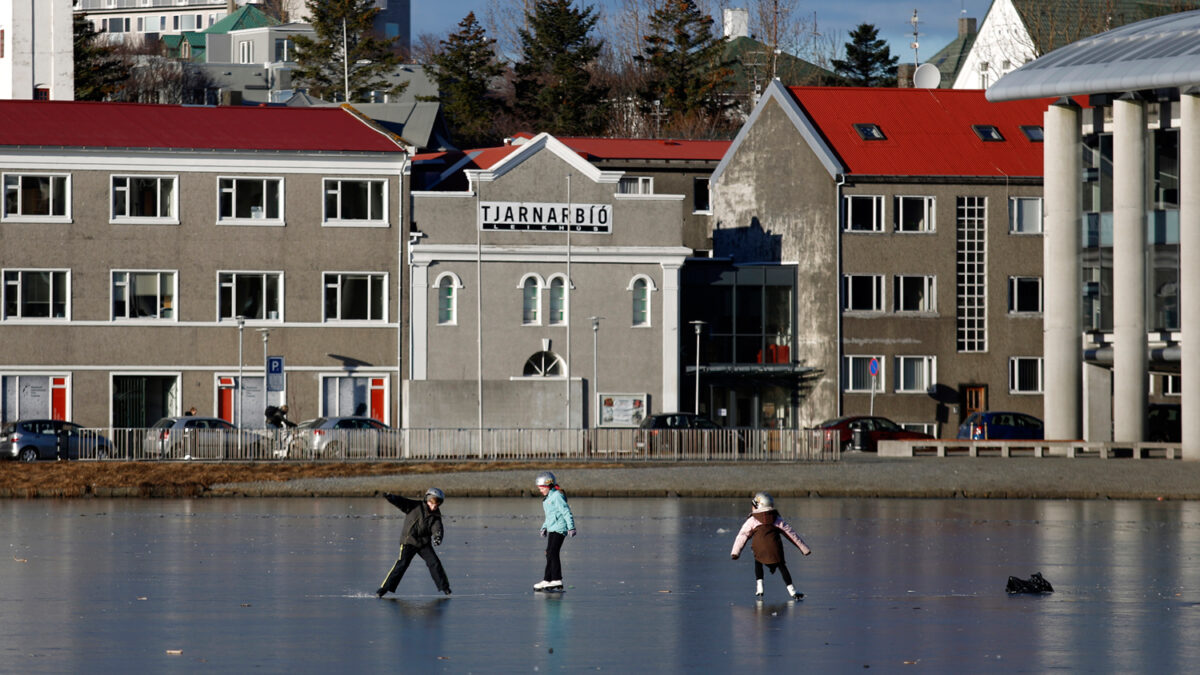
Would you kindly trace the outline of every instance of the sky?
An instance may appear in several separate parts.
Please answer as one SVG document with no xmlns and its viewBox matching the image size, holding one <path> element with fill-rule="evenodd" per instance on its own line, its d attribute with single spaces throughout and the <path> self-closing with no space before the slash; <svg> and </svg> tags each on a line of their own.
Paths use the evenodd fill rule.
<svg viewBox="0 0 1200 675">
<path fill-rule="evenodd" d="M 919 31 L 917 56 L 923 61 L 941 49 L 957 36 L 957 20 L 961 16 L 974 17 L 980 25 L 992 0 L 910 0 L 906 2 L 894 0 L 839 0 L 831 3 L 814 0 L 796 0 L 799 15 L 806 16 L 816 15 L 817 24 L 823 33 L 836 33 L 838 46 L 848 41 L 850 32 L 860 23 L 871 23 L 879 29 L 880 37 L 888 41 L 892 56 L 900 56 L 901 63 L 914 61 L 911 18 L 914 9 L 918 11 Z M 477 17 L 483 17 L 490 0 L 412 0 L 412 35 L 414 42 L 419 35 L 428 33 L 442 39 L 449 34 L 468 13 L 474 11 Z M 606 11 L 619 5 L 613 0 L 588 0 Z M 737 6 L 736 0 L 724 0 L 732 6 Z"/>
</svg>

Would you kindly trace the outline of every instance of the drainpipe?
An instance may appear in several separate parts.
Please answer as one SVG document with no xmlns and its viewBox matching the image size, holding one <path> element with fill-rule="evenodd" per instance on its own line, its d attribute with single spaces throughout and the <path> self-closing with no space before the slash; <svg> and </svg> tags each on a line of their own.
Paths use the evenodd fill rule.
<svg viewBox="0 0 1200 675">
<path fill-rule="evenodd" d="M 836 405 L 835 417 L 840 417 L 843 413 L 842 376 L 841 366 L 843 355 L 842 328 L 843 324 L 841 307 L 844 300 L 842 296 L 842 273 L 841 234 L 844 229 L 843 190 L 846 180 L 844 174 L 838 174 L 835 186 L 835 264 L 836 274 L 835 278 L 837 303 L 835 311 L 837 315 L 836 328 L 836 343 L 837 347 L 834 368 L 835 372 L 836 396 Z"/>
</svg>

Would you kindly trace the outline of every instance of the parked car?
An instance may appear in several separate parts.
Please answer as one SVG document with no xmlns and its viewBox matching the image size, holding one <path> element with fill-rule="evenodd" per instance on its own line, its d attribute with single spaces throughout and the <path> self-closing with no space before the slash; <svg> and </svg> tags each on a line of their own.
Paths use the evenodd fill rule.
<svg viewBox="0 0 1200 675">
<path fill-rule="evenodd" d="M 212 417 L 190 416 L 163 417 L 148 429 L 143 445 L 144 455 L 163 458 L 186 459 L 216 459 L 257 456 L 266 440 L 264 436 L 251 430 L 240 430 L 224 419 Z"/>
<path fill-rule="evenodd" d="M 986 440 L 1042 440 L 1044 433 L 1044 426 L 1042 420 L 1024 413 L 1004 411 L 985 411 L 972 413 L 958 428 L 957 439 Z"/>
<path fill-rule="evenodd" d="M 7 423 L 0 430 L 0 458 L 33 461 L 40 459 L 56 459 L 59 455 L 60 442 L 65 447 L 67 459 L 107 459 L 112 453 L 111 441 L 97 433 L 85 432 L 85 427 L 68 421 L 47 419 L 31 419 Z"/>
<path fill-rule="evenodd" d="M 735 444 L 737 452 L 745 452 L 745 440 L 743 435 L 735 430 L 729 430 L 728 434 L 716 433 L 726 429 L 704 416 L 693 413 L 673 412 L 649 415 L 641 422 L 635 435 L 635 447 L 638 452 L 654 454 L 667 454 L 679 451 L 689 452 L 706 450 L 717 451 L 727 450 Z"/>
<path fill-rule="evenodd" d="M 278 450 L 275 455 L 293 458 L 342 458 L 397 457 L 400 444 L 398 431 L 370 417 L 358 416 L 336 416 L 332 417 L 318 417 L 300 422 L 289 434 L 285 455 Z"/>
<path fill-rule="evenodd" d="M 1181 405 L 1172 403 L 1152 403 L 1148 408 L 1146 434 L 1149 441 L 1153 442 L 1176 443 L 1181 442 Z"/>
<path fill-rule="evenodd" d="M 843 451 L 855 450 L 855 430 L 862 431 L 861 441 L 862 445 L 861 450 L 865 452 L 877 452 L 877 445 L 879 440 L 902 440 L 933 439 L 934 437 L 926 433 L 905 429 L 895 422 L 885 417 L 873 416 L 845 416 L 824 421 L 815 428 L 840 435 Z"/>
</svg>

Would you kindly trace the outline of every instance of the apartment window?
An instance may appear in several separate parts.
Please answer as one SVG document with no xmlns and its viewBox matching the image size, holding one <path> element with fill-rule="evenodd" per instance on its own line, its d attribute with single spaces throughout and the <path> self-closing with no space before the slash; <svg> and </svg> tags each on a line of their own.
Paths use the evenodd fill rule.
<svg viewBox="0 0 1200 675">
<path fill-rule="evenodd" d="M 895 196 L 893 203 L 893 222 L 894 230 L 898 232 L 935 232 L 935 198 L 928 196 Z"/>
<path fill-rule="evenodd" d="M 1042 290 L 1040 277 L 1009 277 L 1008 313 L 1040 313 L 1042 309 Z"/>
<path fill-rule="evenodd" d="M 710 190 L 710 179 L 706 177 L 702 178 L 697 177 L 693 179 L 693 213 L 712 213 Z"/>
<path fill-rule="evenodd" d="M 523 377 L 562 377 L 565 372 L 565 365 L 562 359 L 554 353 L 547 351 L 541 351 L 528 358 L 523 369 Z"/>
<path fill-rule="evenodd" d="M 238 42 L 239 50 L 239 63 L 244 64 L 254 63 L 254 42 L 247 40 Z"/>
<path fill-rule="evenodd" d="M 623 194 L 653 194 L 653 177 L 641 176 L 626 176 L 619 179 L 618 188 L 618 193 Z"/>
<path fill-rule="evenodd" d="M 1042 357 L 1011 357 L 1009 361 L 1009 389 L 1011 394 L 1042 394 Z"/>
<path fill-rule="evenodd" d="M 882 355 L 860 355 L 858 356 L 845 356 L 843 360 L 843 387 L 845 392 L 871 392 L 873 386 L 876 393 L 884 393 L 884 361 Z M 870 372 L 870 365 L 873 359 L 877 362 L 879 370 L 877 376 L 872 376 Z"/>
<path fill-rule="evenodd" d="M 562 325 L 567 323 L 567 299 L 565 287 L 564 278 L 562 276 L 551 278 L 549 286 L 549 318 L 548 320 L 550 325 Z"/>
<path fill-rule="evenodd" d="M 845 275 L 843 279 L 843 309 L 847 311 L 883 311 L 884 293 L 882 275 Z"/>
<path fill-rule="evenodd" d="M 629 289 L 632 293 L 631 303 L 632 317 L 632 326 L 650 326 L 650 292 L 653 287 L 649 279 L 644 277 L 637 277 L 631 282 Z"/>
<path fill-rule="evenodd" d="M 382 179 L 324 179 L 324 223 L 328 225 L 362 225 L 387 226 L 387 197 L 386 193 L 387 181 Z"/>
<path fill-rule="evenodd" d="M 1042 230 L 1042 197 L 1009 197 L 1009 231 L 1013 234 L 1040 234 Z"/>
<path fill-rule="evenodd" d="M 956 208 L 956 284 L 957 305 L 956 322 L 956 347 L 959 352 L 987 352 L 987 253 L 986 240 L 987 228 L 986 215 L 987 201 L 985 197 L 973 196 L 957 197 Z"/>
<path fill-rule="evenodd" d="M 3 178 L 4 186 L 4 201 L 3 220 L 35 220 L 65 222 L 70 219 L 70 183 L 68 175 L 5 174 Z"/>
<path fill-rule="evenodd" d="M 4 270 L 4 298 L 5 302 L 4 319 L 39 319 L 43 318 L 64 319 L 68 318 L 69 276 L 68 270 L 10 270 Z"/>
<path fill-rule="evenodd" d="M 845 211 L 845 230 L 853 232 L 883 232 L 883 195 L 846 195 L 844 199 Z"/>
<path fill-rule="evenodd" d="M 936 356 L 896 356 L 895 360 L 896 378 L 895 389 L 896 393 L 929 393 L 936 381 Z"/>
<path fill-rule="evenodd" d="M 458 289 L 462 287 L 462 283 L 455 274 L 448 272 L 443 272 L 434 283 L 437 299 L 437 324 L 442 325 L 455 325 L 457 318 L 457 307 Z"/>
<path fill-rule="evenodd" d="M 217 180 L 219 185 L 218 198 L 218 221 L 232 223 L 239 222 L 249 224 L 283 224 L 283 178 L 256 178 L 222 177 Z"/>
<path fill-rule="evenodd" d="M 294 54 L 294 44 L 290 39 L 282 38 L 277 38 L 274 42 L 274 61 L 278 62 L 291 61 Z"/>
<path fill-rule="evenodd" d="M 903 276 L 899 275 L 894 277 L 893 300 L 893 311 L 898 312 L 923 312 L 930 313 L 936 311 L 936 276 Z"/>
<path fill-rule="evenodd" d="M 251 320 L 278 320 L 282 318 L 281 314 L 283 289 L 283 275 L 278 272 L 219 272 L 218 276 L 219 320 L 235 319 L 239 315 Z"/>
<path fill-rule="evenodd" d="M 1163 375 L 1162 392 L 1165 396 L 1181 396 L 1181 375 Z"/>
<path fill-rule="evenodd" d="M 326 273 L 324 277 L 325 299 L 325 321 L 386 321 L 386 275 L 382 273 Z"/>
<path fill-rule="evenodd" d="M 540 324 L 540 294 L 541 284 L 536 276 L 527 276 L 522 282 L 521 286 L 522 292 L 522 321 L 523 325 L 536 325 Z"/>
<path fill-rule="evenodd" d="M 128 176 L 114 175 L 111 179 L 111 212 L 113 221 L 146 222 L 171 222 L 178 223 L 176 199 L 176 176 Z"/>
<path fill-rule="evenodd" d="M 174 319 L 176 315 L 174 305 L 176 294 L 176 271 L 112 271 L 112 320 L 141 319 Z"/>
</svg>

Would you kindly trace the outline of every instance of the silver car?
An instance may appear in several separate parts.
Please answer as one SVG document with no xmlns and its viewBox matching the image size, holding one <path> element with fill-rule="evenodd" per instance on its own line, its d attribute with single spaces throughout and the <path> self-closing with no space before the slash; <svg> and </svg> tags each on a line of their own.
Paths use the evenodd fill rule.
<svg viewBox="0 0 1200 675">
<path fill-rule="evenodd" d="M 24 461 L 34 461 L 40 459 L 55 459 L 61 457 L 65 459 L 107 459 L 112 453 L 111 441 L 97 433 L 89 432 L 82 426 L 68 421 L 47 419 L 31 419 L 7 423 L 0 430 L 0 459 L 14 459 Z"/>
<path fill-rule="evenodd" d="M 361 416 L 339 416 L 335 417 L 319 417 L 301 422 L 292 431 L 287 446 L 289 459 L 378 458 L 397 458 L 400 444 L 399 431 L 372 418 Z"/>
<path fill-rule="evenodd" d="M 181 459 L 222 459 L 251 458 L 256 457 L 264 438 L 248 430 L 239 430 L 229 422 L 221 418 L 193 416 L 164 417 L 149 428 L 143 443 L 143 454 L 151 457 Z"/>
</svg>

